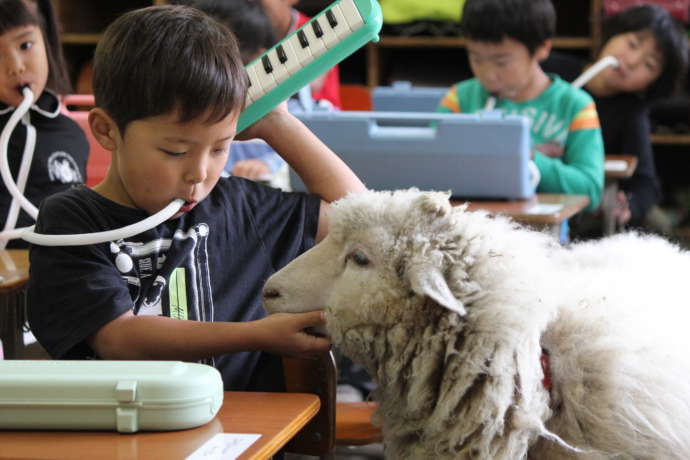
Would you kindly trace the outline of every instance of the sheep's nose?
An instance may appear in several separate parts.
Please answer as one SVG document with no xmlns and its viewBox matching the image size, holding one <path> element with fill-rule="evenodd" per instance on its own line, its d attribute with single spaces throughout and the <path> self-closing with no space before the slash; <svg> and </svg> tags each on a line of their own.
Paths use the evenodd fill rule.
<svg viewBox="0 0 690 460">
<path fill-rule="evenodd" d="M 263 297 L 267 299 L 272 299 L 281 297 L 281 296 L 280 292 L 276 289 L 272 288 L 265 288 L 263 292 Z"/>
</svg>

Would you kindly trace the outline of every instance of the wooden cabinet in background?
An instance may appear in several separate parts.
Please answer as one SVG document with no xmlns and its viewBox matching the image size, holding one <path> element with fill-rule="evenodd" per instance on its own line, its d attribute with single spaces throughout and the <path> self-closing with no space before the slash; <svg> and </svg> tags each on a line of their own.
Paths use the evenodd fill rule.
<svg viewBox="0 0 690 460">
<path fill-rule="evenodd" d="M 166 4 L 167 0 L 125 0 L 113 1 L 73 0 L 52 0 L 62 27 L 62 40 L 65 45 L 80 44 L 86 44 L 95 45 L 104 29 L 116 18 L 127 11 L 153 5 Z"/>
<path fill-rule="evenodd" d="M 383 34 L 379 43 L 369 43 L 366 48 L 365 84 L 370 87 L 389 84 L 400 75 L 415 75 L 414 68 L 418 66 L 435 67 L 430 71 L 429 81 L 422 81 L 423 84 L 449 85 L 461 79 L 469 77 L 469 72 L 464 53 L 457 50 L 464 48 L 464 40 L 459 37 L 444 37 L 416 36 L 410 37 L 392 36 Z M 574 51 L 589 57 L 595 54 L 601 40 L 601 27 L 603 12 L 603 0 L 553 0 L 558 16 L 557 35 L 553 41 L 555 49 Z M 395 66 L 405 68 L 401 72 L 396 72 Z M 464 65 L 465 71 L 456 68 Z"/>
<path fill-rule="evenodd" d="M 93 56 L 96 45 L 106 27 L 115 19 L 122 14 L 131 10 L 154 5 L 166 4 L 168 0 L 120 0 L 116 1 L 92 0 L 52 0 L 61 26 L 61 36 L 64 52 L 72 82 L 76 89 L 82 71 Z"/>
</svg>

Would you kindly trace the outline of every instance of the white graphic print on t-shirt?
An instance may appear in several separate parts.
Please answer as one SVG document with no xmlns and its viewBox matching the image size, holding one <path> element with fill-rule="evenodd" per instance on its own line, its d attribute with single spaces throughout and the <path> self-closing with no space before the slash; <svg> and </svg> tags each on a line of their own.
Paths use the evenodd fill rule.
<svg viewBox="0 0 690 460">
<path fill-rule="evenodd" d="M 137 315 L 162 315 L 180 319 L 188 319 L 204 321 L 213 321 L 213 302 L 211 291 L 207 244 L 209 229 L 208 224 L 198 224 L 186 231 L 177 230 L 172 238 L 160 238 L 146 242 L 136 241 L 120 241 L 111 243 L 110 248 L 115 264 L 123 279 L 127 283 L 134 306 Z"/>
<path fill-rule="evenodd" d="M 66 184 L 75 183 L 83 183 L 84 181 L 81 173 L 74 158 L 68 153 L 61 151 L 56 151 L 50 155 L 47 161 L 47 167 L 50 180 L 54 182 L 58 182 Z"/>
</svg>

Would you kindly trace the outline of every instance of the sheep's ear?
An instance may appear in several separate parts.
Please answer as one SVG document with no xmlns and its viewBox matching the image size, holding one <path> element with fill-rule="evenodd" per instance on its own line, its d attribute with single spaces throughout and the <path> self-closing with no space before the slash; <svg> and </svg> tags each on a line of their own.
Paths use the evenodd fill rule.
<svg viewBox="0 0 690 460">
<path fill-rule="evenodd" d="M 452 293 L 439 269 L 431 264 L 415 264 L 409 268 L 407 272 L 412 289 L 416 294 L 430 297 L 440 305 L 463 316 L 467 313 L 464 306 Z"/>
<path fill-rule="evenodd" d="M 450 196 L 450 192 L 424 192 L 419 198 L 417 202 L 420 209 L 423 213 L 437 217 L 445 216 L 451 211 Z"/>
</svg>

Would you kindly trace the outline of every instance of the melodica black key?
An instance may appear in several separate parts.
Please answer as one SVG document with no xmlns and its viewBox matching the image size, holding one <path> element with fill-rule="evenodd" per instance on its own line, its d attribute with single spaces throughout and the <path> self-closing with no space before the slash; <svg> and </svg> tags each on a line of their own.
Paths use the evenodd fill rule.
<svg viewBox="0 0 690 460">
<path fill-rule="evenodd" d="M 286 53 L 282 45 L 278 45 L 276 48 L 276 53 L 278 57 L 281 64 L 285 64 L 287 62 L 288 58 Z"/>
<path fill-rule="evenodd" d="M 327 10 L 325 14 L 329 24 L 333 30 L 338 24 L 338 22 L 336 17 L 331 10 Z"/>
<path fill-rule="evenodd" d="M 314 33 L 317 38 L 321 38 L 324 34 L 320 24 L 319 25 L 318 18 L 313 18 L 315 19 L 311 22 Z"/>
<path fill-rule="evenodd" d="M 261 58 L 263 65 L 263 67 L 266 73 L 269 74 L 273 72 L 273 67 L 270 60 L 268 55 L 265 55 L 261 57 Z"/>
<path fill-rule="evenodd" d="M 297 35 L 299 39 L 300 45 L 303 47 L 301 48 L 305 48 L 309 47 L 309 42 L 305 33 L 304 30 L 300 29 L 299 31 L 298 29 Z"/>
</svg>

